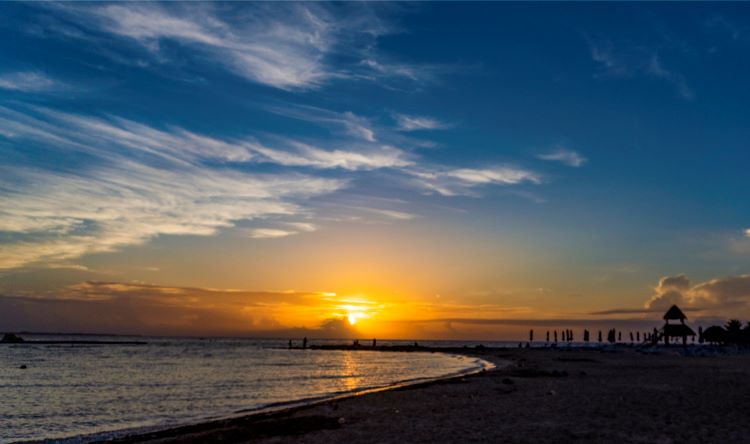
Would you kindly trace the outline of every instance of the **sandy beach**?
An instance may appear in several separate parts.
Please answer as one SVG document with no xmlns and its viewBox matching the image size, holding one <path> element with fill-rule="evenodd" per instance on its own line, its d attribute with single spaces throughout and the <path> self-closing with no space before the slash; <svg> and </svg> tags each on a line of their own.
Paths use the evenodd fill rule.
<svg viewBox="0 0 750 444">
<path fill-rule="evenodd" d="M 646 355 L 630 349 L 619 349 L 615 351 L 534 349 L 504 350 L 462 350 L 456 351 L 506 365 L 480 374 L 365 395 L 266 415 L 256 415 L 189 426 L 118 440 L 124 443 L 195 443 L 204 442 L 319 443 L 342 442 L 352 443 L 453 442 L 628 442 L 632 443 L 743 442 L 750 436 L 750 355 L 699 357 L 667 352 Z"/>
</svg>

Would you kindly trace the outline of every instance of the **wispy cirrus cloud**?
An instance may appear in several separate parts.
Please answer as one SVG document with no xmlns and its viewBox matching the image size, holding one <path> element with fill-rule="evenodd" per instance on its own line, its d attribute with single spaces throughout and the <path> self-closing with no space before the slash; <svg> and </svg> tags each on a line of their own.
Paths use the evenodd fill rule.
<svg viewBox="0 0 750 444">
<path fill-rule="evenodd" d="M 394 118 L 397 124 L 399 130 L 404 131 L 432 130 L 441 129 L 446 129 L 450 127 L 450 125 L 446 123 L 430 117 L 422 116 L 414 116 L 402 114 L 394 114 Z"/>
<path fill-rule="evenodd" d="M 272 148 L 261 144 L 249 144 L 250 149 L 259 156 L 259 161 L 269 162 L 279 165 L 294 167 L 305 167 L 323 169 L 338 168 L 349 171 L 404 167 L 413 164 L 405 152 L 394 147 L 386 145 L 374 147 L 367 146 L 357 151 L 336 149 L 332 150 L 325 150 L 307 143 L 286 139 L 287 149 Z"/>
<path fill-rule="evenodd" d="M 536 157 L 542 160 L 559 162 L 572 167 L 579 167 L 586 163 L 587 159 L 576 151 L 564 148 L 561 147 L 549 152 L 537 155 Z"/>
<path fill-rule="evenodd" d="M 686 100 L 692 100 L 695 98 L 695 94 L 691 87 L 687 83 L 685 77 L 681 74 L 664 66 L 662 59 L 658 54 L 653 54 L 649 60 L 648 67 L 648 73 L 653 76 L 664 80 L 672 84 L 677 90 L 680 96 Z"/>
<path fill-rule="evenodd" d="M 4 191 L 0 198 L 0 231 L 17 235 L 17 241 L 3 245 L 0 255 L 0 268 L 13 268 L 40 261 L 57 261 L 75 258 L 85 254 L 114 251 L 125 246 L 140 244 L 160 235 L 212 235 L 222 228 L 231 227 L 236 221 L 261 218 L 273 215 L 292 215 L 302 211 L 293 199 L 329 193 L 339 188 L 342 184 L 335 180 L 296 175 L 256 175 L 197 167 L 166 170 L 118 158 L 115 165 L 103 165 L 81 173 L 56 173 L 25 168 L 21 169 L 3 168 L 1 185 Z"/>
<path fill-rule="evenodd" d="M 255 239 L 278 238 L 285 237 L 297 234 L 297 232 L 292 230 L 286 230 L 274 228 L 257 228 L 259 229 L 254 229 L 249 232 L 250 237 Z"/>
<path fill-rule="evenodd" d="M 0 74 L 0 89 L 4 89 L 9 90 L 25 92 L 46 92 L 66 89 L 67 85 L 41 72 L 35 71 L 21 71 L 17 72 L 8 72 Z"/>
<path fill-rule="evenodd" d="M 336 130 L 343 131 L 344 134 L 370 142 L 377 142 L 376 133 L 371 122 L 366 118 L 357 115 L 350 111 L 342 112 L 336 112 L 318 107 L 299 105 L 289 106 L 266 106 L 265 109 L 275 114 L 291 118 L 310 122 Z"/>
<path fill-rule="evenodd" d="M 316 231 L 319 228 L 314 224 L 307 222 L 283 222 L 272 228 L 267 227 L 261 228 L 256 228 L 245 230 L 248 236 L 255 239 L 271 239 L 291 236 L 302 233 L 308 233 Z"/>
<path fill-rule="evenodd" d="M 462 168 L 439 170 L 414 170 L 410 172 L 414 177 L 414 181 L 419 187 L 444 196 L 476 195 L 474 188 L 491 185 L 515 185 L 525 183 L 540 184 L 541 176 L 530 170 L 508 166 L 499 166 L 492 168 Z"/>
<path fill-rule="evenodd" d="M 85 27 L 136 42 L 157 56 L 162 56 L 162 43 L 173 42 L 201 52 L 234 73 L 251 81 L 283 89 L 309 88 L 318 86 L 333 75 L 323 60 L 336 43 L 337 26 L 323 9 L 312 5 L 292 5 L 276 10 L 262 6 L 255 7 L 250 11 L 232 11 L 232 21 L 214 5 L 165 5 L 153 4 L 107 4 L 66 6 L 63 10 Z"/>
<path fill-rule="evenodd" d="M 662 56 L 655 50 L 639 47 L 631 48 L 627 47 L 618 49 L 609 41 L 602 41 L 594 42 L 589 42 L 592 60 L 598 63 L 600 67 L 599 77 L 617 77 L 621 78 L 648 77 L 662 80 L 672 85 L 683 99 L 692 101 L 695 97 L 695 93 L 688 83 L 684 75 L 665 66 Z"/>
<path fill-rule="evenodd" d="M 128 57 L 117 56 L 117 49 L 99 35 L 103 34 L 117 40 L 135 43 L 146 50 L 149 58 L 158 65 L 169 62 L 174 45 L 193 51 L 193 60 L 207 59 L 240 77 L 253 82 L 285 90 L 313 90 L 335 79 L 371 80 L 398 78 L 420 83 L 434 77 L 433 69 L 427 65 L 385 63 L 376 61 L 371 53 L 379 37 L 390 32 L 390 26 L 376 12 L 376 7 L 360 5 L 346 5 L 338 7 L 318 3 L 246 4 L 242 6 L 210 4 L 109 3 L 105 4 L 56 4 L 50 7 L 77 25 L 75 33 L 49 31 L 39 35 L 46 37 L 57 35 L 64 38 L 96 39 L 101 50 L 114 59 L 127 64 Z M 334 62 L 340 56 L 351 59 L 349 63 Z"/>
<path fill-rule="evenodd" d="M 10 158 L 29 151 L 29 147 L 49 152 L 69 152 L 72 160 L 84 154 L 87 162 L 79 167 L 73 164 L 63 168 L 8 164 L 0 167 L 0 230 L 8 234 L 0 252 L 0 268 L 11 268 L 42 261 L 62 261 L 93 253 L 114 251 L 125 246 L 140 244 L 160 235 L 211 235 L 242 220 L 265 218 L 274 215 L 293 215 L 303 212 L 297 200 L 334 192 L 346 185 L 342 179 L 316 177 L 298 172 L 255 173 L 225 165 L 214 165 L 216 161 L 253 161 L 255 156 L 250 147 L 188 132 L 178 128 L 160 129 L 118 118 L 103 119 L 39 109 L 26 114 L 0 107 L 0 138 L 4 139 L 3 150 Z"/>
</svg>

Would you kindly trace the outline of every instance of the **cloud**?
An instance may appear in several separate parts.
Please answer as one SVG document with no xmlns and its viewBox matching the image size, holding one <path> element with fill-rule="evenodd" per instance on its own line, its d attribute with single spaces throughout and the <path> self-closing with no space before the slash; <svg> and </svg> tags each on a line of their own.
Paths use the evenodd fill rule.
<svg viewBox="0 0 750 444">
<path fill-rule="evenodd" d="M 158 285 L 139 282 L 85 281 L 61 289 L 51 296 L 27 297 L 0 295 L 0 324 L 10 330 L 110 333 L 172 335 L 247 335 L 273 337 L 353 337 L 354 330 L 344 322 L 341 307 L 350 303 L 328 293 L 285 291 L 255 291 Z"/>
<path fill-rule="evenodd" d="M 7 164 L 0 167 L 0 230 L 6 233 L 0 255 L 0 268 L 14 268 L 41 261 L 62 261 L 92 253 L 111 252 L 125 246 L 141 244 L 159 235 L 214 235 L 219 229 L 233 226 L 236 221 L 265 218 L 272 215 L 292 215 L 304 212 L 296 201 L 333 192 L 344 187 L 345 181 L 287 172 L 271 173 L 254 173 L 215 163 L 220 160 L 253 161 L 255 154 L 246 146 L 194 134 L 178 128 L 162 130 L 118 118 L 102 119 L 39 110 L 28 115 L 0 107 L 0 137 L 5 138 L 6 149 L 28 152 L 32 147 L 58 153 L 67 152 L 72 164 L 66 166 L 20 165 Z M 77 167 L 75 160 L 82 155 L 86 156 L 86 163 Z"/>
<path fill-rule="evenodd" d="M 232 9 L 231 14 L 220 14 L 219 8 L 210 5 L 107 4 L 103 5 L 78 5 L 65 9 L 80 19 L 81 25 L 137 42 L 156 55 L 160 55 L 163 42 L 172 42 L 201 52 L 234 73 L 251 81 L 282 89 L 312 88 L 318 86 L 333 75 L 324 59 L 337 43 L 337 33 L 341 28 L 325 10 L 314 5 L 290 5 L 280 8 L 269 8 L 262 5 L 246 10 Z"/>
<path fill-rule="evenodd" d="M 539 175 L 529 170 L 506 166 L 497 166 L 499 167 L 480 169 L 464 168 L 441 170 L 415 170 L 410 172 L 414 177 L 414 182 L 421 187 L 444 196 L 473 195 L 472 188 L 488 185 L 514 185 L 524 183 L 540 184 L 541 180 Z"/>
<path fill-rule="evenodd" d="M 279 227 L 271 228 L 256 228 L 247 230 L 249 237 L 257 239 L 269 239 L 285 237 L 295 235 L 301 233 L 307 233 L 316 231 L 318 227 L 312 223 L 302 222 L 284 222 L 286 223 L 281 223 Z"/>
<path fill-rule="evenodd" d="M 390 219 L 400 220 L 404 221 L 407 220 L 411 220 L 417 218 L 418 216 L 414 214 L 400 211 L 376 208 L 372 208 L 358 207 L 357 209 L 363 210 L 363 211 L 386 217 Z"/>
<path fill-rule="evenodd" d="M 0 74 L 0 89 L 3 89 L 26 92 L 42 92 L 58 90 L 66 88 L 65 84 L 54 79 L 40 72 L 32 71 L 26 71 L 24 72 L 11 72 Z"/>
<path fill-rule="evenodd" d="M 587 159 L 575 151 L 563 148 L 559 148 L 551 152 L 537 155 L 537 158 L 548 161 L 556 161 L 572 167 L 579 167 L 586 163 Z"/>
<path fill-rule="evenodd" d="M 341 113 L 317 107 L 298 105 L 293 106 L 271 106 L 265 107 L 266 110 L 279 115 L 305 121 L 311 122 L 325 126 L 342 129 L 345 134 L 370 142 L 376 142 L 376 134 L 370 122 L 365 118 L 348 111 Z"/>
<path fill-rule="evenodd" d="M 368 5 L 327 5 L 320 3 L 244 4 L 240 7 L 232 4 L 168 3 L 112 3 L 108 4 L 56 4 L 47 7 L 77 25 L 77 33 L 60 32 L 59 37 L 95 40 L 112 59 L 127 63 L 129 58 L 117 55 L 118 47 L 99 35 L 103 34 L 111 39 L 134 43 L 147 51 L 147 58 L 159 65 L 170 62 L 176 49 L 189 49 L 192 53 L 189 60 L 200 61 L 208 59 L 211 63 L 252 82 L 285 90 L 306 90 L 318 88 L 335 79 L 372 80 L 388 77 L 420 81 L 427 78 L 430 69 L 419 65 L 385 64 L 375 61 L 372 53 L 379 37 L 390 32 L 390 28 L 376 12 L 379 8 Z"/>
<path fill-rule="evenodd" d="M 296 231 L 276 229 L 264 228 L 257 229 L 250 230 L 250 237 L 258 239 L 286 237 L 297 233 Z"/>
<path fill-rule="evenodd" d="M 645 307 L 650 310 L 664 311 L 674 304 L 698 310 L 705 313 L 718 314 L 746 315 L 750 313 L 750 275 L 742 275 L 713 279 L 700 283 L 694 284 L 684 275 L 662 277 L 654 290 L 654 295 L 646 302 Z"/>
<path fill-rule="evenodd" d="M 383 63 L 373 59 L 365 59 L 360 62 L 361 65 L 369 68 L 374 72 L 382 75 L 398 77 L 403 77 L 412 80 L 419 80 L 419 70 L 413 66 L 408 64 L 395 64 Z"/>
<path fill-rule="evenodd" d="M 631 78 L 636 77 L 649 77 L 663 80 L 675 87 L 679 95 L 686 100 L 693 100 L 696 96 L 683 75 L 665 66 L 661 56 L 654 50 L 646 49 L 642 47 L 628 48 L 617 50 L 611 42 L 601 41 L 603 42 L 590 42 L 590 47 L 592 60 L 598 63 L 601 69 L 598 76 L 605 77 Z"/>
<path fill-rule="evenodd" d="M 429 117 L 419 116 L 412 116 L 401 114 L 395 114 L 394 116 L 399 130 L 404 131 L 430 130 L 441 129 L 445 129 L 451 127 L 448 124 Z"/>
<path fill-rule="evenodd" d="M 671 83 L 676 87 L 679 94 L 686 100 L 693 100 L 695 97 L 693 90 L 689 87 L 683 75 L 675 72 L 664 67 L 661 59 L 657 54 L 653 54 L 649 61 L 648 68 L 648 72 L 655 77 L 663 79 Z"/>
<path fill-rule="evenodd" d="M 371 170 L 383 168 L 396 168 L 408 166 L 412 164 L 406 153 L 392 146 L 384 145 L 374 147 L 368 146 L 359 151 L 333 150 L 325 150 L 306 143 L 286 139 L 289 149 L 272 148 L 259 144 L 252 144 L 251 148 L 259 157 L 258 161 L 267 162 L 285 166 L 306 167 L 324 169 L 338 168 L 351 171 L 362 170 Z"/>
<path fill-rule="evenodd" d="M 614 49 L 612 44 L 608 42 L 602 42 L 598 44 L 590 43 L 591 56 L 594 61 L 600 64 L 603 73 L 610 76 L 627 76 L 631 74 L 631 68 L 627 63 L 614 53 Z"/>
<path fill-rule="evenodd" d="M 0 137 L 3 151 L 14 161 L 0 167 L 0 231 L 6 233 L 0 253 L 0 268 L 14 268 L 34 263 L 70 260 L 91 253 L 113 252 L 125 246 L 141 244 L 161 235 L 212 235 L 243 220 L 267 219 L 272 216 L 311 214 L 299 203 L 313 197 L 333 193 L 351 182 L 343 173 L 388 169 L 390 174 L 406 178 L 417 187 L 446 196 L 475 195 L 474 189 L 482 186 L 540 183 L 539 175 L 530 171 L 507 166 L 479 169 L 432 169 L 417 166 L 415 155 L 385 143 L 349 140 L 349 149 L 326 149 L 286 137 L 268 136 L 274 145 L 263 143 L 253 137 L 222 138 L 196 133 L 177 126 L 158 127 L 112 115 L 96 116 L 61 112 L 39 107 L 23 106 L 12 109 L 0 106 Z M 282 237 L 314 229 L 312 225 L 259 227 L 249 235 L 257 238 Z M 410 220 L 413 214 L 385 209 L 370 211 L 393 220 Z M 364 122 L 361 118 L 346 113 L 321 115 L 338 122 Z M 44 158 L 66 154 L 67 163 L 28 162 L 27 157 Z M 318 170 L 338 170 L 336 175 L 314 176 Z M 257 164 L 274 164 L 273 173 Z"/>
</svg>

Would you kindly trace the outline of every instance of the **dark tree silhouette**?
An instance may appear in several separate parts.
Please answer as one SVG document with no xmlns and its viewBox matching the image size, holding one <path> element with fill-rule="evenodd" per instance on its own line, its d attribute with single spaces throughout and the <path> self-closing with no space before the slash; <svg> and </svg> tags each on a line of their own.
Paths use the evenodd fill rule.
<svg viewBox="0 0 750 444">
<path fill-rule="evenodd" d="M 726 342 L 733 344 L 738 344 L 741 340 L 741 335 L 742 325 L 740 321 L 735 319 L 731 319 L 733 320 L 729 320 L 725 326 L 726 334 Z"/>
</svg>

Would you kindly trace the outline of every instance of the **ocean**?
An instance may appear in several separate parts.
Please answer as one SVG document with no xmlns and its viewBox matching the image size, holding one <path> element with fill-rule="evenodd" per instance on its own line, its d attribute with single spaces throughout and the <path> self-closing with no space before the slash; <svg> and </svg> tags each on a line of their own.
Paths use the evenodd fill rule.
<svg viewBox="0 0 750 444">
<path fill-rule="evenodd" d="M 99 337 L 25 336 L 27 340 L 54 339 L 145 341 L 146 345 L 0 345 L 0 443 L 30 440 L 65 440 L 79 443 L 87 434 L 103 437 L 128 431 L 167 427 L 268 408 L 324 398 L 406 382 L 437 378 L 478 369 L 484 364 L 475 358 L 438 353 L 422 352 L 403 353 L 395 352 L 313 350 L 287 350 L 285 340 Z M 315 344 L 344 342 L 317 340 Z M 400 344 L 382 340 L 381 344 Z"/>
</svg>

